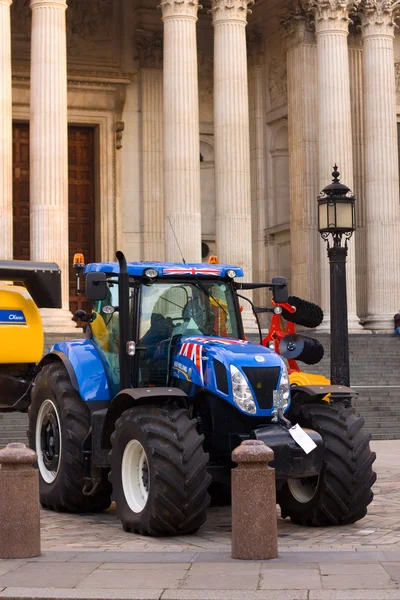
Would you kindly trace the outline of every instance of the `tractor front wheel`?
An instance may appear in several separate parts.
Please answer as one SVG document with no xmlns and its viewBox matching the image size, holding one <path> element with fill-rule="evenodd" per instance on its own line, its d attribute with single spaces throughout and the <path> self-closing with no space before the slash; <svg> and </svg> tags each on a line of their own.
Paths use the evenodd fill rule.
<svg viewBox="0 0 400 600">
<path fill-rule="evenodd" d="M 375 453 L 371 452 L 369 444 L 370 436 L 364 431 L 364 419 L 356 416 L 352 407 L 346 407 L 341 403 L 329 404 L 325 402 L 307 404 L 300 407 L 291 420 L 298 423 L 303 427 L 314 429 L 322 436 L 325 446 L 324 463 L 319 477 L 289 480 L 278 493 L 277 500 L 281 507 L 282 517 L 290 517 L 293 523 L 309 526 L 343 525 L 353 523 L 363 518 L 367 512 L 367 507 L 373 499 L 372 487 L 376 479 L 376 475 L 372 469 L 372 465 L 376 457 Z"/>
<path fill-rule="evenodd" d="M 90 429 L 90 413 L 84 402 L 74 388 L 63 365 L 57 362 L 44 366 L 36 378 L 29 410 L 29 445 L 37 453 L 38 459 L 40 500 L 43 507 L 56 511 L 75 512 L 93 512 L 102 511 L 111 505 L 111 489 L 106 477 L 94 495 L 88 496 L 82 493 L 85 484 L 84 475 L 82 444 Z"/>
<path fill-rule="evenodd" d="M 164 407 L 150 406 L 141 406 L 126 410 L 118 420 L 111 438 L 112 443 L 110 480 L 113 487 L 113 498 L 116 502 L 118 516 L 122 523 L 124 530 L 155 536 L 180 535 L 194 532 L 205 522 L 207 510 L 210 501 L 208 490 L 211 478 L 207 472 L 208 455 L 203 450 L 204 436 L 198 434 L 196 427 L 196 420 L 190 420 L 187 411 L 173 405 Z"/>
</svg>

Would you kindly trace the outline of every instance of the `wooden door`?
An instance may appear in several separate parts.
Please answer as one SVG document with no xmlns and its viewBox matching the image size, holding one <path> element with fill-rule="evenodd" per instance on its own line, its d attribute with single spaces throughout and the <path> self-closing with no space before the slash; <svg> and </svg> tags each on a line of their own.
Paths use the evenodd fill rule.
<svg viewBox="0 0 400 600">
<path fill-rule="evenodd" d="M 94 129 L 87 127 L 69 127 L 68 134 L 69 194 L 69 260 L 71 265 L 75 253 L 80 252 L 84 254 L 86 262 L 93 262 L 95 258 L 95 201 L 94 178 Z M 13 215 L 14 259 L 23 260 L 30 260 L 29 171 L 29 124 L 13 123 Z M 90 310 L 90 305 L 83 298 L 76 295 L 76 287 L 75 272 L 71 266 L 70 271 L 70 309 L 73 313 L 80 308 Z"/>
<path fill-rule="evenodd" d="M 29 199 L 29 125 L 25 124 L 14 124 L 13 127 L 13 257 L 17 260 L 30 260 L 30 222 Z"/>
<path fill-rule="evenodd" d="M 83 253 L 86 263 L 95 262 L 95 205 L 94 182 L 94 129 L 85 127 L 69 127 L 69 136 L 68 160 L 69 166 L 69 235 L 70 293 L 70 309 L 73 314 L 78 309 L 91 310 L 90 303 L 85 302 L 83 298 L 76 295 L 76 284 L 75 273 L 72 267 L 74 253 Z"/>
</svg>

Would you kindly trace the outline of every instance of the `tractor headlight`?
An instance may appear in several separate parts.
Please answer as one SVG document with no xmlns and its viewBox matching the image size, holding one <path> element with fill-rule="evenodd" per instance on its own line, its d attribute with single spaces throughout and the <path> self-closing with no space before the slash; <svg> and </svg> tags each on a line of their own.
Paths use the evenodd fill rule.
<svg viewBox="0 0 400 600">
<path fill-rule="evenodd" d="M 226 273 L 229 278 L 234 279 L 236 276 L 236 271 L 232 269 L 228 269 Z"/>
<path fill-rule="evenodd" d="M 288 373 L 287 368 L 284 362 L 282 361 L 280 385 L 279 386 L 279 391 L 282 392 L 283 403 L 283 410 L 286 410 L 288 406 L 290 398 L 290 385 Z"/>
<path fill-rule="evenodd" d="M 245 413 L 254 414 L 258 411 L 250 388 L 246 379 L 239 369 L 232 365 L 230 367 L 233 396 L 235 402 Z"/>
</svg>

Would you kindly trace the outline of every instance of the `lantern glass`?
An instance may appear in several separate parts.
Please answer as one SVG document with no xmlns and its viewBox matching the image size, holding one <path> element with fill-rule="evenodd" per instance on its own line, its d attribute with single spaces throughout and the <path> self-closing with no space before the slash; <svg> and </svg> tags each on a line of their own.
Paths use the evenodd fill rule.
<svg viewBox="0 0 400 600">
<path fill-rule="evenodd" d="M 354 229 L 353 218 L 353 204 L 350 202 L 338 202 L 336 205 L 336 225 L 338 228 L 345 229 L 350 231 Z"/>
<path fill-rule="evenodd" d="M 328 227 L 331 231 L 331 229 L 335 229 L 337 227 L 336 218 L 336 204 L 334 203 L 328 203 Z"/>
<path fill-rule="evenodd" d="M 319 231 L 328 229 L 328 212 L 327 203 L 323 202 L 320 202 L 318 206 L 319 214 Z"/>
</svg>

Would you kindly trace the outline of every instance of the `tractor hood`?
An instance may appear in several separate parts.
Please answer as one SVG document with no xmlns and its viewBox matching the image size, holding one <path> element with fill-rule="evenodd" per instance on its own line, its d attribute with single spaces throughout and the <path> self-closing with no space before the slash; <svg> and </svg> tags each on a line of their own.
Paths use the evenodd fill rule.
<svg viewBox="0 0 400 600">
<path fill-rule="evenodd" d="M 237 339 L 200 336 L 181 336 L 176 345 L 172 363 L 172 377 L 186 383 L 185 388 L 189 390 L 189 395 L 193 395 L 198 392 L 200 387 L 213 394 L 223 398 L 240 410 L 233 399 L 231 375 L 231 365 L 239 369 L 247 381 L 257 405 L 257 416 L 272 416 L 273 396 L 273 391 L 279 389 L 282 371 L 285 367 L 283 360 L 273 351 L 260 345 Z"/>
</svg>

